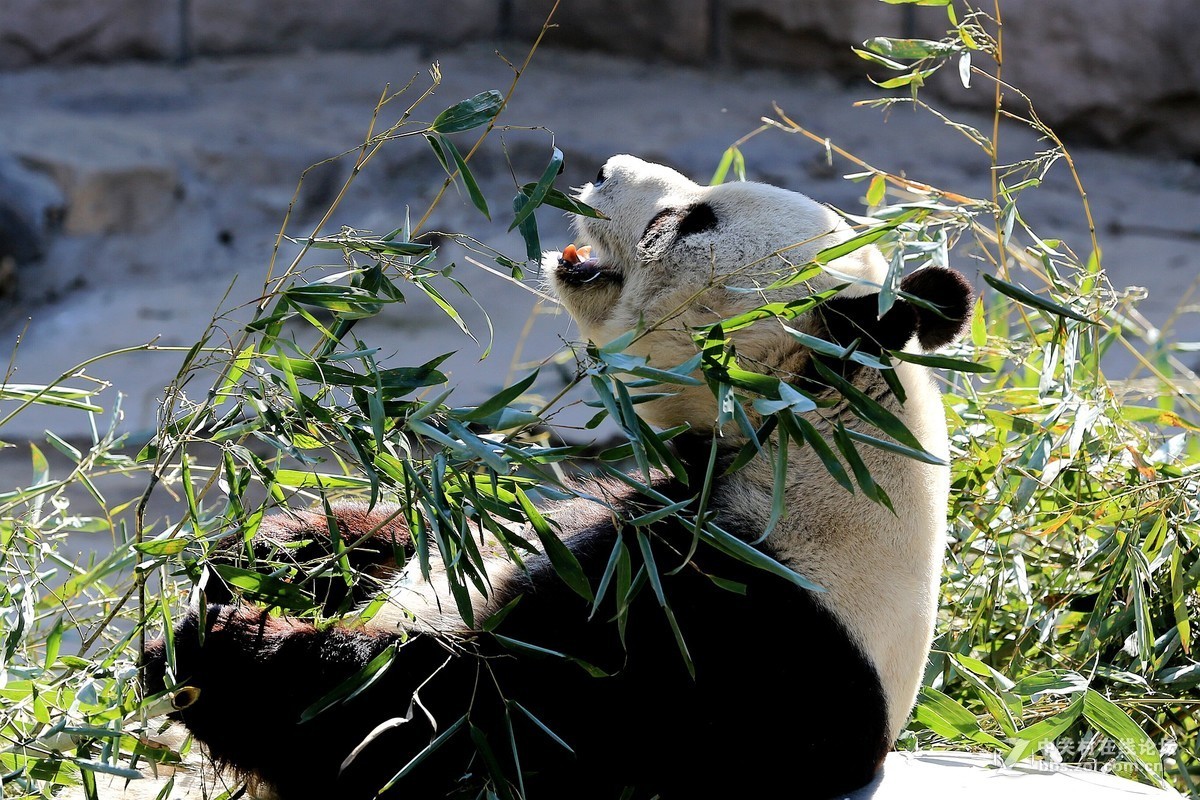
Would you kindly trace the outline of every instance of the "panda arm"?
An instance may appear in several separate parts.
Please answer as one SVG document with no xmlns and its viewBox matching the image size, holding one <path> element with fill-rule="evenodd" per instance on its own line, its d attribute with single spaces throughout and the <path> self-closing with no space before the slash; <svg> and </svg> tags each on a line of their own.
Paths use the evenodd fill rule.
<svg viewBox="0 0 1200 800">
<path fill-rule="evenodd" d="M 400 506 L 384 504 L 372 507 L 356 502 L 338 502 L 331 506 L 341 546 L 346 548 L 346 556 L 357 580 L 349 587 L 334 568 L 332 557 L 337 550 L 331 535 L 330 519 L 321 511 L 290 511 L 265 517 L 251 541 L 246 542 L 239 531 L 220 539 L 209 556 L 209 563 L 262 570 L 258 562 L 294 564 L 302 572 L 318 570 L 310 582 L 313 595 L 323 603 L 324 615 L 329 616 L 366 601 L 378 591 L 379 583 L 371 578 L 381 578 L 391 573 L 413 553 L 411 534 Z M 205 585 L 205 601 L 219 604 L 232 602 L 234 594 L 217 575 Z"/>
<path fill-rule="evenodd" d="M 206 748 L 216 763 L 238 775 L 269 783 L 281 798 L 334 797 L 369 797 L 468 708 L 477 666 L 470 659 L 454 655 L 453 645 L 428 635 L 389 635 L 337 626 L 319 628 L 300 620 L 270 616 L 256 607 L 209 606 L 203 620 L 194 610 L 177 625 L 173 635 L 178 683 L 192 687 L 187 695 L 191 703 L 174 714 Z M 332 693 L 361 684 L 363 667 L 391 647 L 397 648 L 376 686 L 359 697 L 326 704 Z M 143 657 L 148 692 L 165 689 L 166 646 L 161 639 L 149 645 Z M 381 725 L 385 758 L 375 749 L 342 771 L 346 757 Z M 300 721 L 324 705 L 325 709 L 305 721 Z M 426 702 L 411 702 L 415 693 Z M 424 708 L 435 709 L 431 718 Z"/>
</svg>

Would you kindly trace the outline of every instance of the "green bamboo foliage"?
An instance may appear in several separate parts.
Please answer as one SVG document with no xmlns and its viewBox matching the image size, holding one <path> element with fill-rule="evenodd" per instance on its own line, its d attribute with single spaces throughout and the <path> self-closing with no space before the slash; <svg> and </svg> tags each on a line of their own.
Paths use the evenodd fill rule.
<svg viewBox="0 0 1200 800">
<path fill-rule="evenodd" d="M 1175 356 L 1189 347 L 1133 325 L 1122 298 L 1105 283 L 1094 225 L 1087 256 L 1079 256 L 1063 241 L 1042 237 L 1027 226 L 1018 209 L 1021 192 L 1035 189 L 1050 168 L 1066 169 L 1080 188 L 1080 203 L 1090 225 L 1091 214 L 1070 154 L 1022 95 L 974 63 L 1004 61 L 1000 48 L 1001 7 L 944 4 L 950 29 L 943 41 L 875 38 L 858 54 L 900 77 L 879 83 L 909 86 L 909 97 L 885 99 L 879 104 L 910 103 L 926 108 L 918 87 L 931 73 L 950 64 L 962 78 L 994 84 L 997 92 L 996 123 L 990 135 L 932 112 L 980 147 L 996 166 L 993 197 L 980 202 L 936 190 L 928 193 L 968 246 L 962 252 L 984 259 L 984 287 L 962 355 L 991 372 L 971 378 L 959 363 L 946 400 L 952 444 L 951 547 L 943 583 L 940 633 L 908 743 L 958 744 L 994 750 L 1007 764 L 1036 754 L 1050 762 L 1100 765 L 1196 795 L 1199 669 L 1193 647 L 1194 620 L 1200 607 L 1200 483 L 1197 479 L 1197 406 L 1186 383 L 1195 380 Z M 1016 165 L 997 162 L 1001 114 L 1032 126 L 1052 146 Z M 1114 379 L 1104 374 L 1100 359 L 1111 348 L 1127 348 L 1140 358 L 1151 379 Z M 882 175 L 888 195 L 874 194 L 876 213 L 904 207 L 915 186 L 899 177 L 871 170 L 872 189 Z M 914 239 L 919 243 L 954 240 L 927 223 Z M 1148 400 L 1128 402 L 1135 390 Z"/>
</svg>

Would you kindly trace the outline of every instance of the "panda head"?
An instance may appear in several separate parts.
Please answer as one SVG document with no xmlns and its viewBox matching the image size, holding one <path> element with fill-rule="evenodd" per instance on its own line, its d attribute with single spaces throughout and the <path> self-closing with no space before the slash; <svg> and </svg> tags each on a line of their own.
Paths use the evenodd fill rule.
<svg viewBox="0 0 1200 800">
<path fill-rule="evenodd" d="M 802 284 L 767 291 L 766 287 L 810 262 L 819 251 L 852 237 L 855 233 L 835 211 L 801 194 L 761 183 L 741 182 L 702 187 L 672 169 L 627 155 L 610 157 L 593 182 L 581 188 L 578 198 L 601 212 L 605 218 L 576 217 L 578 246 L 592 248 L 585 258 L 563 259 L 560 253 L 548 253 L 542 263 L 547 283 L 576 321 L 584 337 L 601 345 L 637 327 L 647 331 L 628 348 L 631 353 L 647 356 L 655 367 L 671 368 L 696 354 L 693 330 L 771 302 L 786 302 L 850 283 L 822 309 L 792 321 L 790 326 L 844 344 L 865 339 L 875 350 L 903 348 L 913 337 L 924 351 L 940 347 L 958 336 L 969 308 L 970 287 L 958 272 L 930 267 L 909 275 L 901 288 L 938 306 L 939 312 L 900 301 L 880 320 L 875 296 L 887 272 L 887 263 L 874 246 L 864 246 L 828 264 L 830 270 Z M 807 351 L 775 320 L 765 320 L 733 335 L 740 360 L 757 370 L 773 372 L 786 380 L 807 357 Z M 653 424 L 670 425 L 683 422 L 702 427 L 716 416 L 712 396 L 704 386 L 640 406 L 643 417 Z"/>
</svg>

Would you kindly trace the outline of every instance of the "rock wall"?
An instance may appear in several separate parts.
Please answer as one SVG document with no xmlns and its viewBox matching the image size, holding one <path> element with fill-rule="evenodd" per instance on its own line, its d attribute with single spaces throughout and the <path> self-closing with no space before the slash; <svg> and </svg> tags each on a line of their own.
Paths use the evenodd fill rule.
<svg viewBox="0 0 1200 800">
<path fill-rule="evenodd" d="M 555 0 L 342 0 L 336 4 L 319 0 L 0 0 L 0 70 L 47 64 L 295 51 L 303 49 L 358 49 L 417 43 L 428 48 L 500 35 L 526 40 L 535 36 Z M 1005 78 L 1037 100 L 1040 115 L 1064 133 L 1108 145 L 1164 150 L 1195 157 L 1200 155 L 1200 53 L 1189 40 L 1200 23 L 1200 1 L 1181 0 L 1002 0 L 1005 28 Z M 830 72 L 847 77 L 862 77 L 867 67 L 848 48 L 874 35 L 937 37 L 947 24 L 944 9 L 866 0 L 677 0 L 562 0 L 547 44 L 563 47 L 597 49 L 655 61 L 742 67 L 766 66 Z M 936 85 L 944 100 L 981 105 L 991 101 L 987 90 L 966 94 L 947 80 Z"/>
<path fill-rule="evenodd" d="M 497 0 L 297 0 L 0 0 L 0 70 L 38 65 L 131 60 L 182 60 L 193 56 L 293 52 L 304 49 L 358 49 L 422 43 L 437 45 L 495 36 L 501 19 Z"/>
<path fill-rule="evenodd" d="M 178 0 L 0 0 L 0 69 L 47 63 L 70 63 L 138 59 L 161 59 L 174 54 L 178 43 Z"/>
<path fill-rule="evenodd" d="M 402 44 L 449 44 L 497 35 L 496 0 L 335 0 L 183 0 L 189 8 L 182 14 L 187 52 L 205 56 L 237 53 L 290 52 L 302 49 L 367 49 Z"/>
<path fill-rule="evenodd" d="M 1003 0 L 1005 80 L 1031 97 L 1041 115 L 1062 135 L 1128 149 L 1177 152 L 1195 158 L 1200 157 L 1200 53 L 1191 37 L 1200 24 L 1200 1 L 1184 0 Z M 941 21 L 937 14 L 921 16 L 917 35 L 938 36 L 942 28 L 929 24 Z M 958 101 L 991 105 L 987 92 L 959 93 L 950 95 Z M 1015 102 L 1010 107 L 1020 111 L 1021 103 Z"/>
</svg>

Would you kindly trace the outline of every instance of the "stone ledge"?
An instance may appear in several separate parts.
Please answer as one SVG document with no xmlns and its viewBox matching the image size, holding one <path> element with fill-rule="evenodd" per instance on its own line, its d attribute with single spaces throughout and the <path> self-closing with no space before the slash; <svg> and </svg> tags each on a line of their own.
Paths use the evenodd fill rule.
<svg viewBox="0 0 1200 800">
<path fill-rule="evenodd" d="M 998 768 L 994 756 L 935 750 L 912 753 L 890 752 L 883 769 L 872 784 L 845 796 L 844 800 L 978 800 L 1057 800 L 1183 800 L 1179 794 L 1100 772 L 1039 761 L 1024 761 L 1010 768 Z M 198 746 L 194 746 L 181 764 L 173 768 L 160 768 L 158 777 L 147 773 L 142 780 L 128 782 L 113 776 L 98 776 L 99 796 L 104 800 L 154 800 L 172 778 L 175 788 L 161 800 L 200 800 L 237 785 L 213 770 Z M 173 726 L 158 738 L 176 748 L 184 741 L 181 726 Z M 241 795 L 249 800 L 269 800 L 273 795 L 264 791 Z M 58 796 L 64 800 L 83 800 L 83 791 L 68 791 Z M 797 796 L 803 796 L 802 776 L 798 776 Z"/>
<path fill-rule="evenodd" d="M 1134 800 L 1138 798 L 1153 798 L 1157 800 L 1182 800 L 1180 795 L 1105 773 L 1043 761 L 1026 760 L 1008 768 L 1002 768 L 995 755 L 932 750 L 912 753 L 894 752 L 888 755 L 883 770 L 871 784 L 847 796 L 847 800 L 909 800 L 914 797 L 929 800 L 1080 800 Z"/>
<path fill-rule="evenodd" d="M 68 235 L 106 234 L 151 230 L 164 221 L 180 197 L 182 185 L 177 169 L 164 151 L 161 141 L 156 137 L 117 123 L 97 124 L 83 129 L 72 115 L 50 113 L 0 134 L 0 147 L 4 146 L 30 171 L 49 179 L 63 196 L 62 232 Z"/>
</svg>

